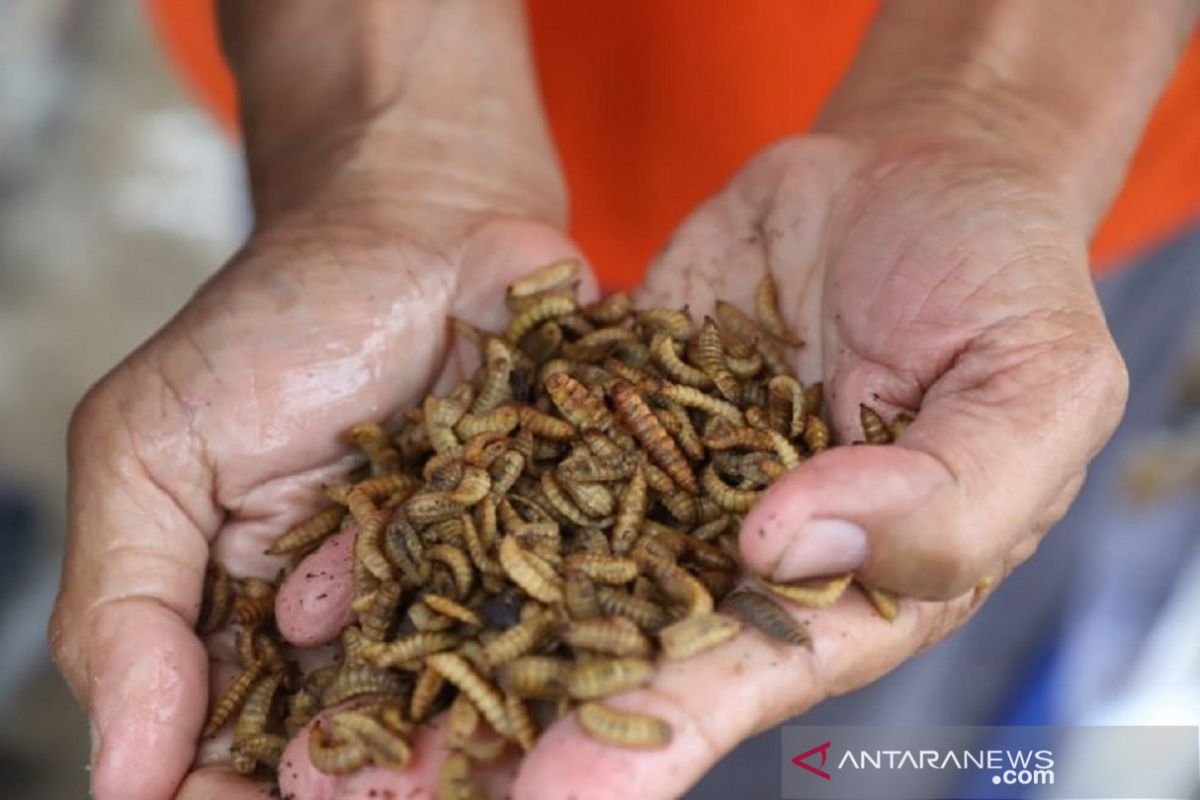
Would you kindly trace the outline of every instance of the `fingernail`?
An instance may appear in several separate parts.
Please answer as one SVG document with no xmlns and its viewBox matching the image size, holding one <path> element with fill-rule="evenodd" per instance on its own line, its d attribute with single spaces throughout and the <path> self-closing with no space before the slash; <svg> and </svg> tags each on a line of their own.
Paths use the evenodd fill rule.
<svg viewBox="0 0 1200 800">
<path fill-rule="evenodd" d="M 777 581 L 792 581 L 813 577 L 843 573 L 857 569 L 864 562 L 867 552 L 867 536 L 861 527 L 849 522 L 835 519 L 820 519 L 807 522 L 781 557 L 771 577 Z"/>
</svg>

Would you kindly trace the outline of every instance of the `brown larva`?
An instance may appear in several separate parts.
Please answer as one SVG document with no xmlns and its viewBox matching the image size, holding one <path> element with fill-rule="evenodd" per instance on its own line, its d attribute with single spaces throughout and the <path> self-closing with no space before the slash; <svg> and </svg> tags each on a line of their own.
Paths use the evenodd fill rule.
<svg viewBox="0 0 1200 800">
<path fill-rule="evenodd" d="M 576 720 L 582 729 L 592 737 L 603 742 L 631 748 L 654 749 L 665 747 L 672 740 L 672 730 L 670 724 L 659 718 L 644 714 L 616 710 L 597 701 L 588 701 L 581 704 L 575 711 Z"/>
<path fill-rule="evenodd" d="M 776 595 L 799 605 L 811 608 L 822 608 L 833 604 L 844 594 L 852 579 L 852 574 L 848 574 L 827 578 L 812 579 L 795 583 L 779 583 L 762 578 L 758 578 L 759 583 Z"/>
<path fill-rule="evenodd" d="M 713 385 L 712 378 L 703 370 L 686 363 L 680 358 L 677 342 L 665 333 L 656 333 L 650 344 L 650 354 L 654 361 L 671 380 L 677 383 L 701 389 L 705 389 Z"/>
<path fill-rule="evenodd" d="M 613 658 L 592 660 L 575 665 L 569 674 L 566 685 L 567 691 L 572 698 L 579 700 L 588 700 L 597 699 L 643 686 L 648 683 L 654 671 L 653 663 L 649 660 L 637 658 Z"/>
<path fill-rule="evenodd" d="M 399 472 L 401 459 L 400 454 L 391 444 L 386 434 L 378 423 L 368 421 L 359 423 L 351 427 L 347 433 L 347 438 L 362 450 L 368 461 L 371 473 L 374 477 Z"/>
<path fill-rule="evenodd" d="M 505 708 L 503 695 L 474 669 L 463 657 L 453 653 L 439 653 L 426 658 L 426 664 L 468 696 L 480 712 L 498 733 L 506 736 L 510 731 L 510 725 Z"/>
<path fill-rule="evenodd" d="M 889 444 L 892 440 L 892 434 L 887 425 L 876 411 L 866 404 L 860 404 L 859 408 L 860 414 L 860 419 L 865 441 L 869 444 Z"/>
<path fill-rule="evenodd" d="M 651 642 L 632 621 L 626 618 L 618 616 L 572 621 L 565 626 L 561 634 L 564 642 L 575 647 L 616 656 L 632 656 L 645 657 L 650 655 L 652 651 Z"/>
<path fill-rule="evenodd" d="M 572 665 L 564 659 L 551 656 L 526 656 L 501 665 L 496 673 L 497 681 L 502 689 L 524 698 L 551 700 L 558 699 L 566 693 L 567 682 L 572 673 Z"/>
<path fill-rule="evenodd" d="M 206 572 L 202 606 L 196 628 L 199 633 L 204 634 L 217 630 L 226 624 L 233 607 L 232 582 L 227 572 L 218 562 L 210 562 Z"/>
<path fill-rule="evenodd" d="M 314 767 L 325 774 L 342 774 L 355 771 L 368 763 L 370 756 L 368 748 L 360 742 L 342 737 L 334 738 L 322 723 L 317 722 L 310 728 L 308 741 L 309 757 Z"/>
<path fill-rule="evenodd" d="M 759 324 L 769 333 L 783 343 L 795 347 L 803 346 L 803 341 L 790 331 L 780 312 L 778 305 L 778 290 L 773 275 L 765 273 L 755 288 L 755 309 Z"/>
<path fill-rule="evenodd" d="M 663 653 L 668 659 L 675 660 L 686 659 L 712 648 L 734 637 L 741 630 L 741 622 L 736 618 L 714 612 L 689 616 L 660 630 L 658 634 Z"/>
<path fill-rule="evenodd" d="M 768 595 L 746 590 L 734 591 L 723 599 L 721 606 L 722 610 L 734 615 L 776 641 L 794 645 L 810 645 L 811 638 L 805 628 L 783 607 Z"/>
<path fill-rule="evenodd" d="M 214 704 L 202 732 L 202 737 L 209 737 L 216 733 L 241 707 L 252 688 L 262 676 L 266 670 L 266 662 L 259 661 L 241 673 Z"/>
<path fill-rule="evenodd" d="M 297 524 L 278 537 L 266 551 L 269 555 L 283 555 L 306 551 L 319 545 L 324 539 L 338 530 L 347 512 L 345 506 L 335 505 L 329 507 Z"/>
<path fill-rule="evenodd" d="M 651 459 L 663 469 L 680 488 L 691 494 L 698 494 L 699 488 L 687 460 L 674 441 L 654 416 L 636 389 L 629 383 L 623 381 L 615 383 L 611 390 L 614 403 L 620 416 L 645 449 Z"/>
<path fill-rule="evenodd" d="M 879 616 L 890 623 L 895 619 L 899 611 L 897 595 L 890 592 L 856 581 L 856 585 L 861 589 Z"/>
<path fill-rule="evenodd" d="M 697 341 L 697 364 L 709 377 L 721 395 L 732 404 L 738 402 L 740 395 L 740 384 L 726 365 L 725 353 L 719 330 L 711 318 L 705 317 Z"/>
</svg>

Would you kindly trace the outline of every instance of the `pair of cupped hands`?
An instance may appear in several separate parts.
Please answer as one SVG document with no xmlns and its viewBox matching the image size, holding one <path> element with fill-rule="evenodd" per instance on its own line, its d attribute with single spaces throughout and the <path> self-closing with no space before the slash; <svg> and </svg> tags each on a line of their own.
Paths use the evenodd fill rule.
<svg viewBox="0 0 1200 800">
<path fill-rule="evenodd" d="M 528 755 L 490 770 L 488 786 L 518 799 L 677 797 L 742 739 L 880 676 L 964 624 L 994 583 L 1029 556 L 1080 488 L 1087 463 L 1111 433 L 1123 409 L 1127 380 L 1091 286 L 1084 229 L 1067 213 L 1050 165 L 1015 156 L 997 139 L 942 130 L 883 136 L 807 136 L 784 141 L 762 152 L 675 231 L 634 294 L 639 305 L 686 306 L 699 317 L 721 298 L 748 309 L 759 277 L 774 275 L 785 320 L 806 341 L 795 366 L 804 382 L 823 380 L 836 437 L 860 440 L 858 405 L 867 401 L 886 416 L 919 410 L 918 418 L 895 446 L 838 448 L 805 462 L 770 488 L 746 519 L 739 543 L 747 569 L 784 581 L 854 570 L 869 583 L 902 594 L 898 618 L 886 623 L 854 592 L 826 610 L 800 613 L 814 638 L 812 649 L 781 647 L 752 632 L 691 660 L 664 664 L 650 685 L 613 701 L 669 720 L 675 737 L 662 751 L 628 751 L 591 741 L 568 716 L 551 727 Z M 223 767 L 196 758 L 218 659 L 194 632 L 206 562 L 215 555 L 235 574 L 272 577 L 279 563 L 262 553 L 274 537 L 323 505 L 322 487 L 354 466 L 343 435 L 355 421 L 380 420 L 467 375 L 473 364 L 452 335 L 451 316 L 494 330 L 504 322 L 503 287 L 525 271 L 564 257 L 584 257 L 566 233 L 562 193 L 472 178 L 440 152 L 383 168 L 367 150 L 350 147 L 289 196 L 277 194 L 245 246 L 164 328 L 102 380 L 80 404 L 70 428 L 70 541 L 61 595 L 50 629 L 54 655 L 92 722 L 92 790 L 100 799 L 259 798 L 261 789 Z M 366 770 L 342 777 L 321 776 L 308 765 L 303 735 L 288 748 L 280 778 L 289 797 L 432 796 L 445 733 L 434 724 L 420 729 L 409 771 Z M 323 605 L 282 608 L 280 626 L 297 631 L 329 624 Z M 581 289 L 586 300 L 598 292 L 589 272 Z"/>
</svg>

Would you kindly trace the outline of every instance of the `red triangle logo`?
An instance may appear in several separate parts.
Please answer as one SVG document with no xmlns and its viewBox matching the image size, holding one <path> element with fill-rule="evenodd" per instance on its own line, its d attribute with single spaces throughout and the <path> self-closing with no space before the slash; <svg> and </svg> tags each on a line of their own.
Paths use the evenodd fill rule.
<svg viewBox="0 0 1200 800">
<path fill-rule="evenodd" d="M 828 741 L 792 758 L 792 763 L 826 780 L 831 780 L 831 775 L 822 769 L 825 765 L 827 758 L 828 751 L 831 745 L 831 741 Z M 820 753 L 820 763 L 818 768 L 806 763 L 806 759 Z"/>
</svg>

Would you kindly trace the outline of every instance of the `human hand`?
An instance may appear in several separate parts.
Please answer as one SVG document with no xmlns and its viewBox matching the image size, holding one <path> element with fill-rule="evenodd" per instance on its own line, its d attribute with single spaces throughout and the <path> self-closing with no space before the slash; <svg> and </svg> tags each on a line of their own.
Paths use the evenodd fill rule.
<svg viewBox="0 0 1200 800">
<path fill-rule="evenodd" d="M 684 223 L 655 263 L 641 292 L 644 305 L 687 305 L 695 315 L 709 313 L 716 298 L 751 309 L 755 284 L 767 272 L 776 278 L 784 317 L 805 342 L 795 365 L 805 382 L 822 380 L 836 433 L 845 442 L 860 440 L 859 403 L 893 414 L 921 411 L 895 445 L 836 448 L 819 454 L 774 484 L 745 519 L 739 544 L 748 569 L 783 582 L 853 570 L 867 583 L 905 595 L 894 622 L 880 620 L 863 597 L 851 592 L 832 608 L 796 613 L 812 632 L 813 649 L 780 647 L 751 631 L 687 662 L 664 663 L 649 687 L 622 698 L 622 704 L 669 720 L 676 733 L 662 751 L 632 754 L 595 743 L 568 720 L 551 729 L 524 761 L 513 788 L 517 798 L 549 798 L 568 781 L 579 798 L 677 797 L 738 742 L 832 696 L 866 684 L 954 630 L 977 608 L 991 585 L 1032 554 L 1042 534 L 1062 515 L 1081 485 L 1087 463 L 1109 437 L 1123 410 L 1126 384 L 1124 368 L 1107 330 L 1088 275 L 1084 232 L 1070 224 L 1040 170 L 977 142 L 941 135 L 868 141 L 817 136 L 786 141 L 758 156 L 729 186 Z"/>
<path fill-rule="evenodd" d="M 169 324 L 97 385 L 78 407 L 70 429 L 70 533 L 61 594 L 50 629 L 55 657 L 89 716 L 95 736 L 91 788 L 100 800 L 181 797 L 261 797 L 260 791 L 222 767 L 191 770 L 208 703 L 210 671 L 215 685 L 230 647 L 208 653 L 194 632 L 206 562 L 212 554 L 236 575 L 273 578 L 282 559 L 262 555 L 274 536 L 324 504 L 320 484 L 341 479 L 352 466 L 342 435 L 357 420 L 378 419 L 414 403 L 437 381 L 459 381 L 463 364 L 448 356 L 449 315 L 491 327 L 500 323 L 502 287 L 531 266 L 578 254 L 561 230 L 561 210 L 555 195 L 528 197 L 493 183 L 462 185 L 450 162 L 404 164 L 408 175 L 394 176 L 359 152 L 354 174 L 371 174 L 370 187 L 341 173 L 318 194 L 319 204 L 302 203 L 262 226 L 243 249 Z M 301 618 L 278 622 L 302 627 L 312 621 Z M 590 277 L 585 276 L 584 293 L 595 293 Z M 393 187 L 381 198 L 379 183 Z"/>
<path fill-rule="evenodd" d="M 659 751 L 633 752 L 598 744 L 567 718 L 552 726 L 517 767 L 511 793 L 522 798 L 593 797 L 676 797 L 742 739 L 833 695 L 873 680 L 960 625 L 984 598 L 983 582 L 994 583 L 1027 556 L 1077 492 L 1087 462 L 1114 428 L 1124 402 L 1124 371 L 1103 322 L 1087 270 L 1083 235 L 1061 215 L 1052 189 L 1036 166 L 973 140 L 942 135 L 869 141 L 820 135 L 787 141 L 758 156 L 727 188 L 687 220 L 655 264 L 640 294 L 643 306 L 687 306 L 695 314 L 708 313 L 718 297 L 752 308 L 754 288 L 765 273 L 775 278 L 787 323 L 807 343 L 794 364 L 806 382 L 823 380 L 836 432 L 845 442 L 860 439 L 859 404 L 866 402 L 886 413 L 921 411 L 895 446 L 839 448 L 822 453 L 780 480 L 748 515 L 740 539 L 747 567 L 784 582 L 853 570 L 868 583 L 905 595 L 897 620 L 881 621 L 862 597 L 852 593 L 832 608 L 796 614 L 812 630 L 814 649 L 782 647 L 752 632 L 688 661 L 663 663 L 650 686 L 614 701 L 668 720 L 675 731 L 671 744 Z M 306 798 L 429 789 L 438 755 L 429 743 L 438 733 L 425 729 L 418 737 L 415 769 L 399 773 L 374 768 L 341 780 L 309 772 L 284 779 L 284 788 Z M 291 767 L 304 760 L 303 742 L 289 749 Z"/>
</svg>

